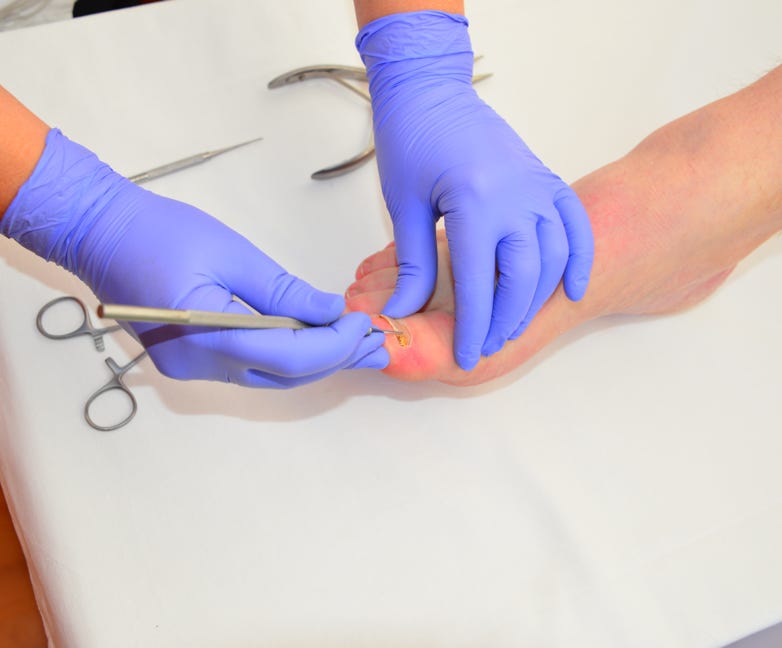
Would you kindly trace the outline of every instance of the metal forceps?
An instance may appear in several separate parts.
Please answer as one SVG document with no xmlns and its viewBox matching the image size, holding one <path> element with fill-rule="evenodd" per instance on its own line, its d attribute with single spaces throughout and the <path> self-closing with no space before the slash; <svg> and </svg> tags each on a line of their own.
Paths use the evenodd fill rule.
<svg viewBox="0 0 782 648">
<path fill-rule="evenodd" d="M 268 89 L 274 89 L 311 79 L 327 79 L 335 82 L 361 97 L 371 104 L 371 98 L 367 90 L 357 86 L 353 82 L 367 83 L 366 70 L 362 67 L 339 65 L 315 65 L 295 69 L 277 76 L 268 83 Z M 374 137 L 374 132 L 371 130 L 369 142 L 364 150 L 343 162 L 321 169 L 311 174 L 311 178 L 317 180 L 324 180 L 346 174 L 359 167 L 372 158 L 375 154 Z M 472 82 L 474 84 L 492 76 L 490 72 L 473 76 Z M 483 56 L 477 56 L 473 59 L 477 62 Z"/>
<path fill-rule="evenodd" d="M 145 350 L 124 366 L 118 365 L 114 359 L 110 357 L 104 360 L 112 373 L 111 379 L 104 385 L 95 391 L 88 399 L 83 410 L 85 419 L 92 428 L 101 431 L 112 431 L 120 428 L 127 424 L 135 415 L 137 411 L 137 403 L 133 394 L 124 383 L 124 375 L 134 366 L 148 354 Z M 93 326 L 83 302 L 76 297 L 65 296 L 49 301 L 40 309 L 36 318 L 36 327 L 41 334 L 50 339 L 57 340 L 69 339 L 82 335 L 88 335 L 92 338 L 97 351 L 105 351 L 105 345 L 103 339 L 103 335 L 122 329 L 118 324 L 98 329 Z M 98 398 L 110 391 L 121 391 L 128 399 L 131 407 L 130 412 L 125 418 L 111 425 L 104 426 L 97 423 L 90 414 L 91 408 Z M 55 333 L 47 329 L 44 324 L 44 318 L 49 310 L 63 302 L 70 302 L 76 304 L 82 313 L 82 321 L 75 329 L 61 333 Z"/>
</svg>

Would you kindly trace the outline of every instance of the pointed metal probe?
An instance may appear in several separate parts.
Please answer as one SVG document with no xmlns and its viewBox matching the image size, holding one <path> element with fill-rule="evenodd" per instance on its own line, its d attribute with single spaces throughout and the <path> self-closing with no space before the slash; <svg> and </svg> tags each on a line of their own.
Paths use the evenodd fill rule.
<svg viewBox="0 0 782 648">
<path fill-rule="evenodd" d="M 253 329 L 287 328 L 296 330 L 314 327 L 312 325 L 291 317 L 241 313 L 232 313 L 192 310 L 185 310 L 110 304 L 100 304 L 97 308 L 97 315 L 101 318 L 108 318 L 120 321 L 151 322 L 224 328 Z M 374 332 L 380 332 L 385 334 L 402 335 L 401 331 L 371 327 L 367 334 Z"/>
<path fill-rule="evenodd" d="M 212 158 L 263 139 L 261 136 L 253 139 L 226 147 L 214 150 L 202 152 L 146 171 L 129 177 L 132 182 L 139 184 L 187 168 L 203 163 Z"/>
<path fill-rule="evenodd" d="M 374 326 L 370 328 L 370 333 L 374 332 L 378 332 L 386 334 L 390 334 L 400 336 L 405 334 L 401 331 L 389 329 L 381 329 Z"/>
</svg>

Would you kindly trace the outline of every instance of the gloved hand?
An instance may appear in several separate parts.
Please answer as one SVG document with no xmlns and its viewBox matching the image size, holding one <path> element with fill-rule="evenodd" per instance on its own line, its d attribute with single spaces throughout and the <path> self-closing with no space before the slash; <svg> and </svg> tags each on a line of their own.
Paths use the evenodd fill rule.
<svg viewBox="0 0 782 648">
<path fill-rule="evenodd" d="M 0 231 L 44 258 L 58 263 L 81 278 L 103 302 L 212 311 L 249 312 L 247 308 L 231 298 L 235 295 L 263 314 L 291 316 L 322 327 L 300 330 L 221 330 L 154 324 L 127 324 L 137 334 L 161 373 L 180 379 L 209 379 L 257 387 L 290 387 L 322 378 L 340 369 L 362 367 L 384 368 L 388 361 L 381 332 L 366 336 L 372 323 L 366 314 L 353 313 L 340 317 L 345 305 L 341 296 L 321 292 L 288 273 L 239 234 L 194 207 L 147 192 L 113 171 L 91 152 L 52 129 L 37 166 L 0 221 Z"/>
<path fill-rule="evenodd" d="M 443 215 L 450 251 L 455 287 L 455 359 L 464 370 L 473 368 L 481 356 L 497 352 L 507 340 L 518 337 L 564 277 L 564 290 L 570 299 L 579 300 L 586 290 L 593 257 L 593 240 L 588 217 L 575 193 L 533 155 L 512 128 L 478 97 L 472 86 L 473 57 L 465 17 L 432 11 L 392 14 L 368 23 L 357 35 L 356 45 L 367 69 L 372 101 L 377 158 L 383 193 L 393 222 L 399 272 L 396 289 L 383 311 L 390 317 L 403 317 L 419 310 L 431 296 L 436 276 L 435 222 Z"/>
</svg>

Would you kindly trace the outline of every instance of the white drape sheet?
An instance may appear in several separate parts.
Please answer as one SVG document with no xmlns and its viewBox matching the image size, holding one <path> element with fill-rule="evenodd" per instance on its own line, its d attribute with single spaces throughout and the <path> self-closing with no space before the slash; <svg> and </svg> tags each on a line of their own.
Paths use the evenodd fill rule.
<svg viewBox="0 0 782 648">
<path fill-rule="evenodd" d="M 777 237 L 754 254 L 712 299 L 685 314 L 665 318 L 600 322 L 567 335 L 527 366 L 493 384 L 469 389 L 399 384 L 370 372 L 348 373 L 293 392 L 264 392 L 166 380 L 147 361 L 127 378 L 140 401 L 137 420 L 116 434 L 98 434 L 80 419 L 83 400 L 108 377 L 102 358 L 130 359 L 138 346 L 124 334 L 107 340 L 107 354 L 97 354 L 87 339 L 58 344 L 40 337 L 33 326 L 38 307 L 55 296 L 72 293 L 96 304 L 80 283 L 6 240 L 0 241 L 0 366 L 2 372 L 0 472 L 31 568 L 51 644 L 59 648 L 116 646 L 567 646 L 703 648 L 722 645 L 782 619 L 782 484 L 779 392 L 782 244 Z M 358 63 L 352 44 L 355 27 L 350 3 L 176 0 L 125 11 L 0 34 L 1 82 L 40 115 L 128 175 L 196 152 L 263 135 L 264 142 L 149 185 L 150 189 L 193 203 L 242 232 L 289 269 L 325 289 L 343 291 L 358 261 L 390 240 L 374 164 L 333 182 L 312 183 L 309 172 L 352 155 L 365 144 L 371 121 L 362 101 L 322 81 L 270 92 L 264 84 L 281 71 L 312 63 Z M 467 3 L 475 51 L 485 56 L 479 68 L 495 74 L 479 91 L 522 135 L 545 162 L 570 181 L 622 154 L 658 125 L 747 84 L 779 62 L 780 2 L 538 2 L 486 1 Z"/>
</svg>

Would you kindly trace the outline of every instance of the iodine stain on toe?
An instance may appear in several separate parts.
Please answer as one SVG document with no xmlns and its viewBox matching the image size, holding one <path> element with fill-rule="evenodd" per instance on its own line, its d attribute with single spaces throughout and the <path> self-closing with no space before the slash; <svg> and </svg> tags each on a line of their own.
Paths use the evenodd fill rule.
<svg viewBox="0 0 782 648">
<path fill-rule="evenodd" d="M 412 337 L 408 328 L 401 322 L 384 315 L 380 313 L 379 317 L 386 321 L 391 329 L 396 331 L 400 331 L 400 333 L 394 335 L 400 347 L 409 347 L 412 342 Z"/>
</svg>

